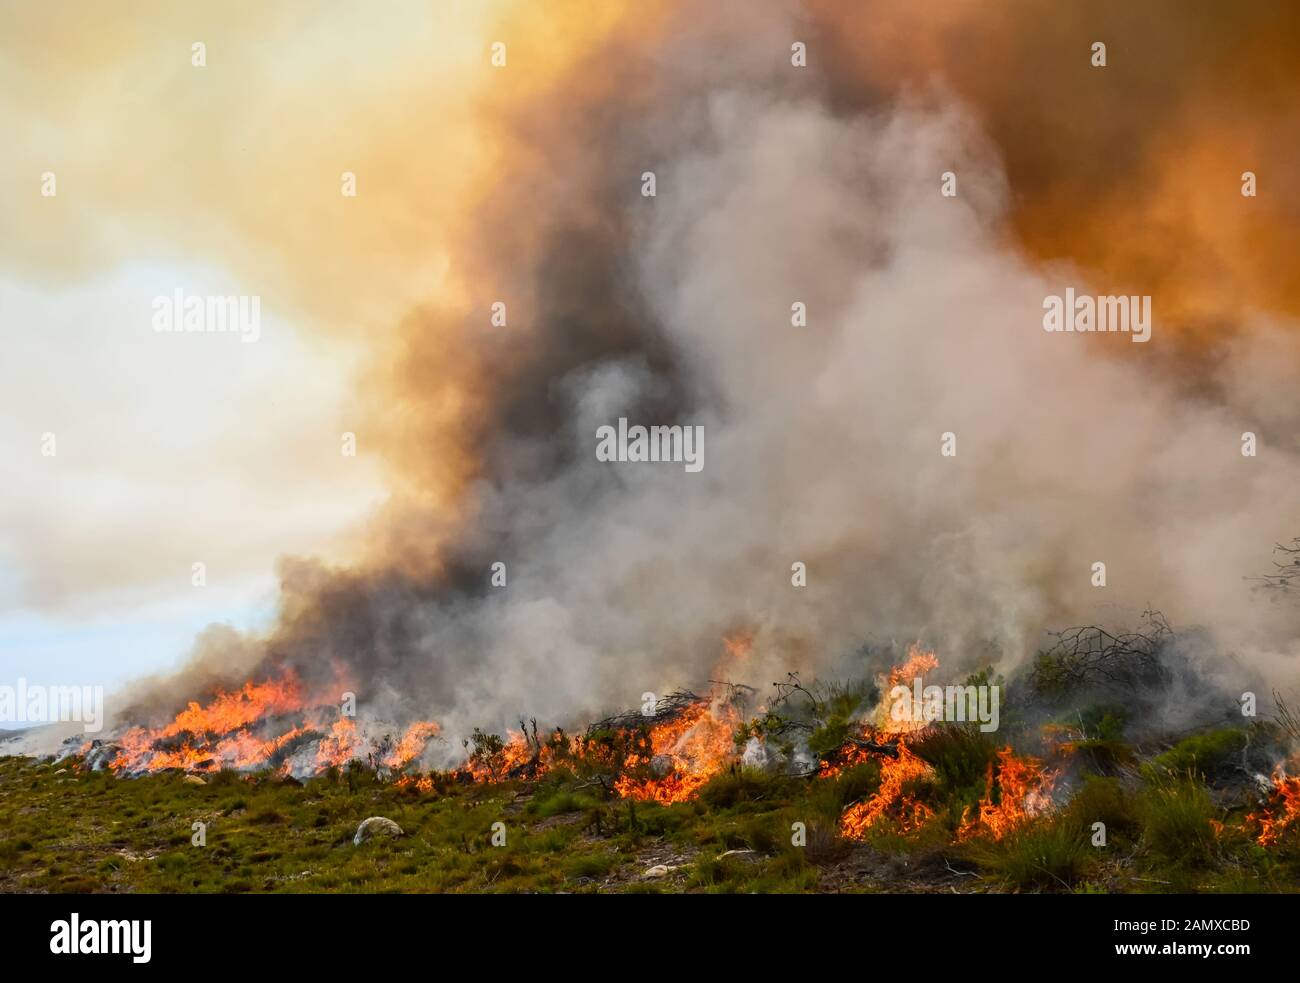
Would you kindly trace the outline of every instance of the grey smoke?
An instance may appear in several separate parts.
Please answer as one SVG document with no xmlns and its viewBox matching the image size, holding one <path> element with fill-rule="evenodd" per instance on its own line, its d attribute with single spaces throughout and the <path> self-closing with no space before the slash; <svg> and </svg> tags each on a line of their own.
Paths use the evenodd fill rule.
<svg viewBox="0 0 1300 983">
<path fill-rule="evenodd" d="M 1154 604 L 1176 624 L 1197 624 L 1254 672 L 1285 683 L 1294 678 L 1294 610 L 1259 603 L 1241 579 L 1266 565 L 1271 544 L 1300 532 L 1300 455 L 1272 437 L 1297 422 L 1262 392 L 1288 397 L 1288 363 L 1261 355 L 1267 332 L 1241 338 L 1202 387 L 1190 387 L 1148 352 L 1162 345 L 1159 308 L 1151 345 L 1043 332 L 1042 297 L 1068 286 L 1110 293 L 1074 269 L 1038 267 L 1018 253 L 1004 223 L 1009 190 L 996 155 L 964 108 L 941 98 L 845 111 L 818 87 L 815 70 L 773 68 L 792 31 L 776 12 L 754 13 L 743 36 L 719 38 L 717 21 L 617 69 L 649 90 L 653 112 L 603 102 L 556 112 L 563 134 L 531 132 L 558 195 L 538 202 L 532 172 L 502 191 L 501 209 L 544 230 L 544 249 L 495 241 L 502 282 L 536 299 L 528 342 L 490 373 L 494 405 L 479 434 L 485 470 L 464 504 L 469 523 L 452 531 L 445 578 L 425 583 L 396 570 L 376 576 L 295 567 L 301 604 L 265 646 L 262 662 L 324 675 L 334 661 L 351 666 L 380 716 L 439 719 L 446 735 L 438 765 L 460 758 L 459 739 L 477 726 L 500 730 L 526 715 L 567 727 L 680 686 L 704 687 L 728 631 L 757 632 L 744 679 L 763 688 L 789 671 L 846 673 L 864 637 L 924 641 L 953 670 L 990 657 L 1006 670 L 1033 654 L 1046 629 L 1093 621 L 1099 609 L 1135 613 Z M 621 415 L 640 423 L 704 425 L 710 442 L 706 469 L 696 475 L 674 465 L 597 463 L 594 428 Z M 1261 431 L 1260 457 L 1240 456 L 1241 431 Z M 657 172 L 658 197 L 640 197 L 641 171 Z M 507 563 L 508 587 L 488 587 L 488 567 Z M 940 174 L 957 172 L 959 197 L 940 196 Z M 1109 587 L 1091 587 L 1090 565 L 1107 563 Z M 808 587 L 790 585 L 792 562 L 808 564 Z M 793 302 L 807 303 L 808 326 L 790 325 Z M 596 208 L 605 218 L 589 226 L 565 217 Z M 957 457 L 939 455 L 944 432 L 957 434 Z"/>
</svg>

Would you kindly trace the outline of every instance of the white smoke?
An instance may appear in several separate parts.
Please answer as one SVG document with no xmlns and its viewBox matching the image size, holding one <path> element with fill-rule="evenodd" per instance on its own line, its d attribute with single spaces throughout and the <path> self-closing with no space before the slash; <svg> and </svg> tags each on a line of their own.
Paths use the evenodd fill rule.
<svg viewBox="0 0 1300 983">
<path fill-rule="evenodd" d="M 674 465 L 596 463 L 595 427 L 625 414 L 653 379 L 636 360 L 591 367 L 566 385 L 574 401 L 572 439 L 578 464 L 546 484 L 507 493 L 529 548 L 510 558 L 510 588 L 463 612 L 483 656 L 452 702 L 448 729 L 515 719 L 521 710 L 561 722 L 705 678 L 723 633 L 740 625 L 759 629 L 751 681 L 763 685 L 792 668 L 836 668 L 864 637 L 924 638 L 958 666 L 993 656 L 1005 669 L 1025 659 L 1052 628 L 1159 607 L 1176 624 L 1206 626 L 1220 644 L 1275 672 L 1295 655 L 1289 611 L 1258 602 L 1242 578 L 1267 565 L 1270 545 L 1300 529 L 1300 456 L 1269 444 L 1255 459 L 1241 456 L 1241 433 L 1274 425 L 1250 397 L 1281 383 L 1262 359 L 1218 401 L 1184 395 L 1126 335 L 1100 339 L 1042 331 L 1042 298 L 1067 285 L 1107 292 L 1070 269 L 1036 269 L 1010 246 L 1002 227 L 1003 175 L 961 110 L 898 109 L 872 117 L 834 118 L 817 103 L 722 91 L 708 101 L 707 127 L 684 126 L 692 144 L 674 147 L 638 234 L 639 282 L 687 366 L 698 410 L 675 423 L 705 425 L 709 450 L 706 470 L 695 476 Z M 940 174 L 958 174 L 958 197 L 940 196 Z M 791 586 L 791 563 L 807 563 L 808 587 Z M 450 628 L 431 627 L 427 649 L 436 656 Z M 808 326 L 791 326 L 794 302 L 807 304 Z M 1092 563 L 1106 563 L 1107 587 L 1092 586 Z M 944 432 L 956 434 L 957 456 L 939 454 Z"/>
</svg>

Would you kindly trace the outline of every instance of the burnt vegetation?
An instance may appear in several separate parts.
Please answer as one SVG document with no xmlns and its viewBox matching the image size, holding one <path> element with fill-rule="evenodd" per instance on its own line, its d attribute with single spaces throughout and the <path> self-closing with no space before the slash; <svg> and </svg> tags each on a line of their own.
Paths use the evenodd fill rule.
<svg viewBox="0 0 1300 983">
<path fill-rule="evenodd" d="M 1051 700 L 1067 699 L 1080 691 L 1145 689 L 1159 691 L 1169 682 L 1169 670 L 1160 656 L 1161 649 L 1174 640 L 1173 631 L 1161 612 L 1146 611 L 1142 617 L 1143 625 L 1136 630 L 1116 635 L 1097 625 L 1070 628 L 1053 634 L 1055 643 L 1037 655 L 1028 680 L 1036 696 Z"/>
</svg>

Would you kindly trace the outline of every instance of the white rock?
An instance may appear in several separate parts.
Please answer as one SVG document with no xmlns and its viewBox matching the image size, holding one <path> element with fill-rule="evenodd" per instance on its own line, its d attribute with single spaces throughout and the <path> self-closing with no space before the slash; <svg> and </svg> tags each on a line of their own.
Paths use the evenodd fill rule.
<svg viewBox="0 0 1300 983">
<path fill-rule="evenodd" d="M 359 825 L 353 840 L 354 845 L 358 845 L 378 835 L 397 837 L 403 836 L 404 832 L 398 824 L 391 820 L 384 817 L 374 816 L 366 819 Z"/>
</svg>

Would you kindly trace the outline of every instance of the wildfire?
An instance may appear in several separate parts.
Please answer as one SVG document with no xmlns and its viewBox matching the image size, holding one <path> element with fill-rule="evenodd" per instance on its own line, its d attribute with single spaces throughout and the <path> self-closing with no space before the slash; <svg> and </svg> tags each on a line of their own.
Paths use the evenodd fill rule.
<svg viewBox="0 0 1300 983">
<path fill-rule="evenodd" d="M 934 814 L 930 808 L 905 791 L 908 782 L 926 777 L 932 773 L 930 766 L 913 754 L 904 743 L 899 742 L 897 758 L 882 758 L 880 784 L 877 792 L 868 799 L 849 806 L 841 816 L 840 826 L 843 836 L 859 840 L 881 818 L 888 815 L 896 821 L 900 831 L 908 832 L 924 824 Z"/>
<path fill-rule="evenodd" d="M 994 802 L 995 768 L 991 763 L 988 772 L 985 796 L 979 802 L 975 817 L 970 817 L 968 808 L 964 813 L 958 832 L 958 840 L 986 833 L 994 839 L 1001 839 L 1006 833 L 1053 808 L 1051 795 L 1057 775 L 1045 769 L 1037 758 L 1017 756 L 1009 746 L 999 750 L 996 764 L 998 801 Z"/>
<path fill-rule="evenodd" d="M 555 750 L 551 743 L 543 745 L 538 741 L 529 739 L 525 732 L 509 730 L 505 742 L 498 751 L 486 753 L 475 753 L 468 758 L 462 768 L 475 782 L 484 783 L 500 782 L 525 772 L 532 778 L 540 778 L 554 766 Z M 568 749 L 572 745 L 557 731 L 552 737 L 552 742 L 559 741 Z"/>
<path fill-rule="evenodd" d="M 352 718 L 337 716 L 337 710 L 322 701 L 308 699 L 293 672 L 275 679 L 248 682 L 233 691 L 218 691 L 205 705 L 193 700 L 164 727 L 133 727 L 119 738 L 109 767 L 128 775 L 174 768 L 205 773 L 226 768 L 246 770 L 274 764 L 276 756 L 290 751 L 297 740 L 318 739 L 311 758 L 280 761 L 279 772 L 287 775 L 301 767 L 317 773 L 367 755 L 371 743 Z M 440 730 L 434 721 L 420 721 L 410 725 L 382 759 L 383 764 L 396 770 L 416 759 Z"/>
<path fill-rule="evenodd" d="M 396 787 L 401 788 L 414 787 L 417 791 L 424 792 L 428 792 L 433 790 L 434 785 L 432 777 L 428 776 L 422 776 L 418 777 L 405 774 L 398 777 L 394 783 Z"/>
<path fill-rule="evenodd" d="M 889 673 L 887 679 L 888 686 L 909 685 L 917 678 L 937 668 L 940 662 L 933 652 L 924 650 L 914 643 L 909 647 L 908 658 L 903 664 L 893 667 Z"/>
<path fill-rule="evenodd" d="M 741 721 L 739 713 L 729 704 L 716 700 L 711 703 L 701 703 L 683 712 L 673 719 L 656 725 L 650 730 L 651 758 L 632 756 L 625 763 L 625 768 L 654 767 L 657 759 L 670 761 L 669 769 L 663 777 L 638 779 L 626 773 L 615 781 L 614 788 L 622 797 L 668 803 L 685 801 L 693 797 L 703 785 L 725 768 L 735 753 L 734 735 Z"/>
<path fill-rule="evenodd" d="M 383 761 L 386 766 L 396 769 L 403 767 L 421 755 L 430 741 L 440 733 L 440 726 L 435 721 L 419 721 L 410 725 L 402 737 Z"/>
<path fill-rule="evenodd" d="M 163 727 L 132 727 L 111 744 L 110 768 L 129 775 L 175 768 L 196 772 L 273 767 L 283 775 L 323 772 L 359 759 L 400 773 L 419 759 L 442 731 L 437 721 L 422 720 L 409 724 L 397 739 L 375 743 L 355 718 L 342 716 L 329 701 L 311 701 L 293 673 L 278 678 L 248 682 L 233 691 L 219 691 L 206 703 L 192 701 Z M 458 773 L 461 780 L 487 783 L 518 779 L 535 780 L 560 767 L 589 769 L 612 777 L 612 789 L 622 798 L 670 804 L 688 801 L 737 758 L 736 737 L 745 721 L 731 693 L 716 691 L 710 700 L 677 693 L 658 704 L 653 719 L 629 714 L 595 724 L 584 737 L 569 737 L 560 729 L 539 736 L 536 721 L 502 739 L 477 733 L 475 747 Z M 934 776 L 934 769 L 914 751 L 929 725 L 916 714 L 894 719 L 890 693 L 896 686 L 909 686 L 940 666 L 935 654 L 912 645 L 905 661 L 877 678 L 882 697 L 851 738 L 819 764 L 816 778 L 828 781 L 867 761 L 879 762 L 879 785 L 871 796 L 848 806 L 840 817 L 840 831 L 846 838 L 861 839 L 882 820 L 904 833 L 919 829 L 936 815 L 915 788 Z M 985 792 L 975 807 L 964 810 L 956 834 L 958 842 L 981 836 L 997 839 L 1051 810 L 1058 771 L 1005 745 L 988 768 Z M 1300 776 L 1289 777 L 1278 767 L 1266 804 L 1245 818 L 1261 846 L 1274 846 L 1289 829 L 1300 828 Z M 723 669 L 748 657 L 753 637 L 741 634 L 724 638 Z M 1072 748 L 1074 733 L 1065 727 L 1046 727 L 1043 735 L 1053 754 Z M 397 787 L 432 792 L 436 776 L 402 772 L 392 778 Z"/>
<path fill-rule="evenodd" d="M 896 756 L 887 755 L 858 743 L 850 744 L 838 753 L 836 762 L 822 762 L 819 772 L 820 778 L 834 778 L 848 768 L 875 758 L 881 762 L 880 786 L 871 797 L 846 808 L 840 819 L 841 833 L 848 838 L 861 839 L 876 822 L 885 817 L 893 819 L 901 831 L 906 832 L 916 829 L 932 817 L 933 811 L 906 790 L 908 783 L 930 776 L 934 771 L 908 748 L 905 736 L 925 729 L 925 722 L 917 719 L 895 720 L 890 712 L 889 693 L 895 686 L 908 685 L 939 666 L 936 655 L 913 644 L 905 662 L 892 668 L 880 682 L 882 695 L 873 715 L 875 725 L 864 725 L 858 739 L 867 744 L 883 744 L 888 740 L 895 740 Z"/>
<path fill-rule="evenodd" d="M 1273 787 L 1268 802 L 1261 812 L 1248 815 L 1246 821 L 1258 823 L 1261 828 L 1256 840 L 1260 845 L 1269 846 L 1276 843 L 1285 831 L 1300 822 L 1300 776 L 1287 776 L 1279 771 L 1272 776 Z"/>
<path fill-rule="evenodd" d="M 263 719 L 292 712 L 301 707 L 302 700 L 296 676 L 288 674 L 281 678 L 260 683 L 249 681 L 233 692 L 220 691 L 206 706 L 192 701 L 167 725 L 158 729 L 136 727 L 126 732 L 118 742 L 118 752 L 111 766 L 116 770 L 130 773 L 176 768 L 202 771 L 215 770 L 223 767 L 248 768 L 261 764 L 299 733 L 299 729 L 291 726 L 282 734 L 267 738 L 255 737 L 250 728 Z"/>
<path fill-rule="evenodd" d="M 192 701 L 157 736 L 163 738 L 182 733 L 227 733 L 243 727 L 269 714 L 298 709 L 302 702 L 296 677 L 289 673 L 283 678 L 262 683 L 247 682 L 240 689 L 230 693 L 220 692 L 206 707 Z"/>
<path fill-rule="evenodd" d="M 363 750 L 363 743 L 358 735 L 355 720 L 349 717 L 341 717 L 333 723 L 328 735 L 319 741 L 316 751 L 316 767 L 318 771 L 323 771 L 331 767 L 342 767 L 355 758 L 360 757 Z"/>
<path fill-rule="evenodd" d="M 910 687 L 914 681 L 937 668 L 940 662 L 933 652 L 924 650 L 914 643 L 909 647 L 908 656 L 905 662 L 892 668 L 883 680 L 877 677 L 882 695 L 875 711 L 876 730 L 885 734 L 905 734 L 924 729 L 926 722 L 918 716 L 910 716 L 906 719 L 894 719 L 889 693 L 897 686 Z"/>
</svg>

